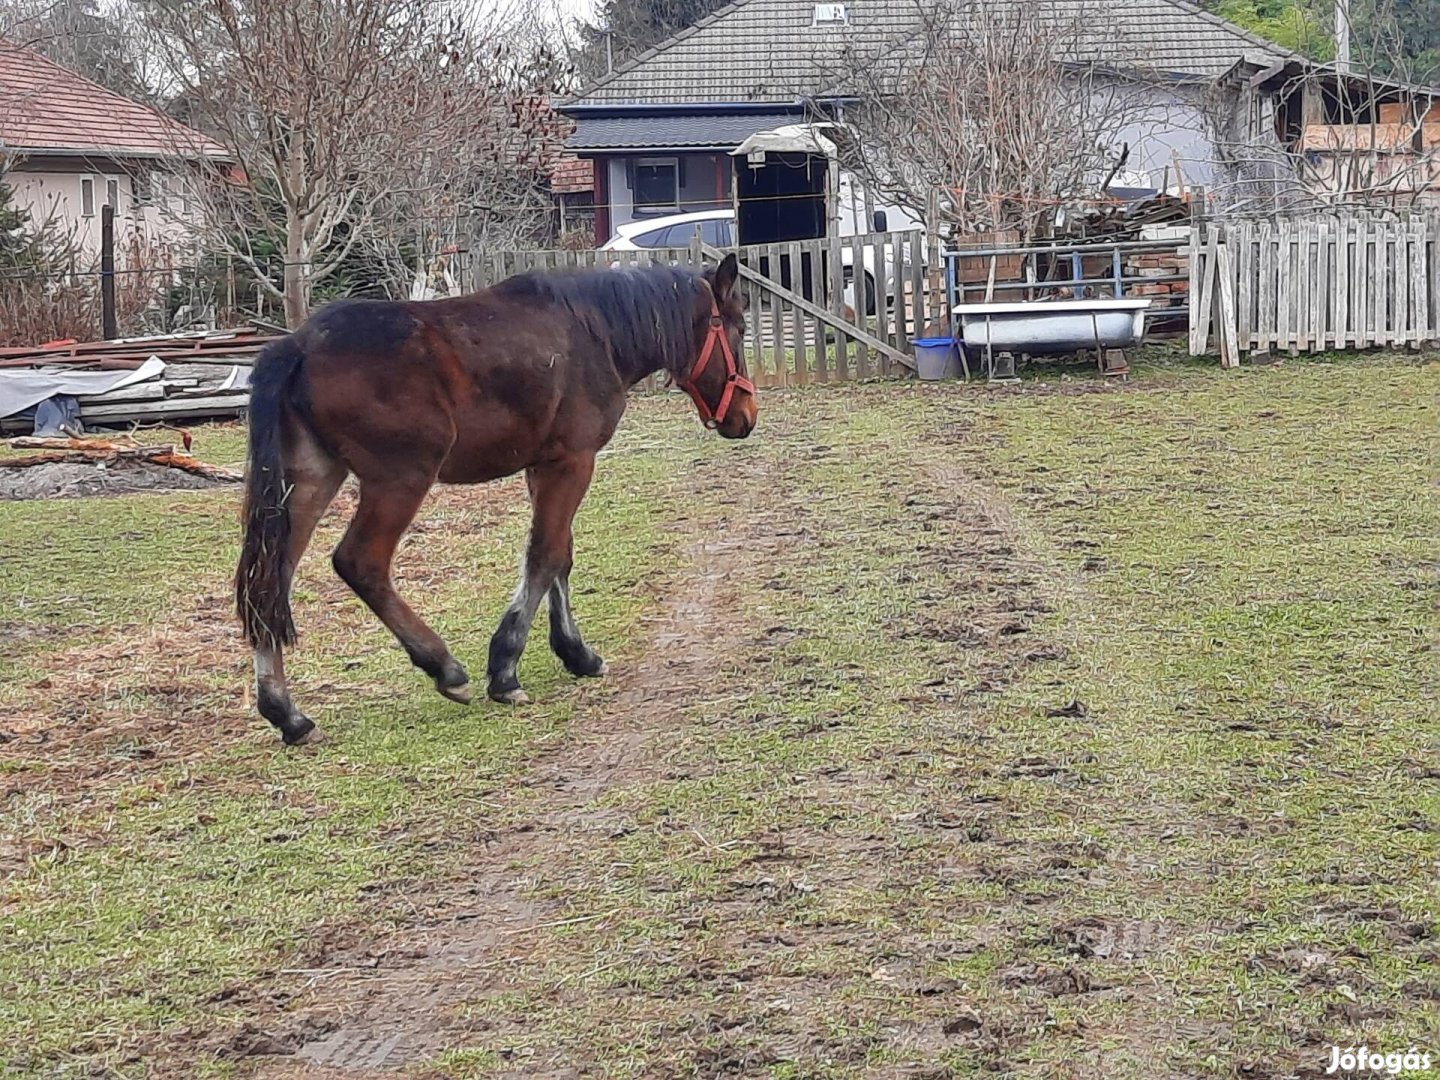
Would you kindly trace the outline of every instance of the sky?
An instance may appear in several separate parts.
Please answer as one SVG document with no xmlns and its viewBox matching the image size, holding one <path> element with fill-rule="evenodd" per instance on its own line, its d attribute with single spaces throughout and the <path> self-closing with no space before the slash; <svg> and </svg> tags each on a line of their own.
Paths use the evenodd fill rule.
<svg viewBox="0 0 1440 1080">
<path fill-rule="evenodd" d="M 537 0 L 553 9 L 558 17 L 566 21 L 592 17 L 594 9 L 594 0 Z M 502 9 L 507 6 L 506 0 L 460 0 L 478 15 L 483 15 L 488 11 Z"/>
</svg>

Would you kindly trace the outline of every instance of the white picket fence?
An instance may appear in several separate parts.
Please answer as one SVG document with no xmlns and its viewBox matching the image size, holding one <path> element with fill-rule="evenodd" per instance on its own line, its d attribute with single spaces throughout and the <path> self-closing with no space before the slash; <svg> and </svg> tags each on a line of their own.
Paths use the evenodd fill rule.
<svg viewBox="0 0 1440 1080">
<path fill-rule="evenodd" d="M 1190 349 L 1195 356 L 1219 352 L 1226 367 L 1239 363 L 1241 353 L 1318 352 L 1335 349 L 1414 348 L 1440 340 L 1440 216 L 1417 216 L 1402 220 L 1323 216 L 1314 218 L 1206 223 L 1198 227 L 1191 244 Z"/>
</svg>

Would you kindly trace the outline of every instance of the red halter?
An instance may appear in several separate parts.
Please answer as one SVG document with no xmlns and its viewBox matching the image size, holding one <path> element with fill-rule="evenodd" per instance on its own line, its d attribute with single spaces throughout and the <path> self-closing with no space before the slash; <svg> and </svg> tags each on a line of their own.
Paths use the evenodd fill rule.
<svg viewBox="0 0 1440 1080">
<path fill-rule="evenodd" d="M 752 394 L 756 391 L 753 382 L 741 374 L 729 342 L 717 304 L 712 296 L 712 307 L 709 333 L 699 356 L 687 377 L 674 381 L 690 395 L 705 426 L 713 429 L 725 421 L 736 389 Z M 719 403 L 712 411 L 699 392 L 696 383 L 705 370 L 714 352 L 717 341 L 726 364 L 727 378 Z"/>
</svg>

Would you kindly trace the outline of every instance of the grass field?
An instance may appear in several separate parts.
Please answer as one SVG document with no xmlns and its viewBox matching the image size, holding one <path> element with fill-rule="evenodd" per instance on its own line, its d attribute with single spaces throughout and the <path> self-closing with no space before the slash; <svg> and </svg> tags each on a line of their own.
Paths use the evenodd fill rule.
<svg viewBox="0 0 1440 1080">
<path fill-rule="evenodd" d="M 1409 357 L 1331 358 L 1228 373 L 1184 365 L 1142 367 L 1127 385 L 1056 379 L 1011 390 L 888 384 L 770 393 L 753 439 L 729 445 L 699 430 L 681 397 L 637 400 L 577 523 L 576 614 L 614 671 L 605 682 L 572 682 L 534 636 L 521 670 L 533 706 L 460 708 L 441 699 L 325 565 L 350 499 L 342 494 L 297 585 L 296 695 L 333 738 L 319 749 L 288 752 L 248 708 L 247 659 L 228 608 L 238 500 L 230 491 L 0 505 L 0 1075 L 307 1078 L 545 1076 L 1277 1077 L 1322 1075 L 1332 1045 L 1440 1052 L 1440 718 L 1437 714 L 1435 442 L 1440 365 Z M 509 590 L 526 523 L 521 482 L 436 492 L 401 551 L 397 583 L 474 671 Z M 225 464 L 244 454 L 234 426 L 197 431 L 197 453 Z"/>
</svg>

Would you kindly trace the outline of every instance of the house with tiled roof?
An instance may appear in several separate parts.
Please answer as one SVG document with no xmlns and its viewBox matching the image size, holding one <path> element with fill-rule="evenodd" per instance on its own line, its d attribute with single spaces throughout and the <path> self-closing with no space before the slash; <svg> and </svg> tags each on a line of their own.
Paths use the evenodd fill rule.
<svg viewBox="0 0 1440 1080">
<path fill-rule="evenodd" d="M 857 92 L 843 74 L 860 60 L 903 63 L 923 25 L 921 0 L 735 0 L 599 79 L 560 107 L 577 124 L 567 148 L 595 162 L 598 238 L 620 225 L 649 216 L 729 206 L 735 167 L 732 153 L 748 136 L 821 113 L 841 120 Z M 1063 63 L 1114 74 L 1152 98 L 1119 138 L 1129 149 L 1125 170 L 1154 189 L 1239 183 L 1268 196 L 1295 178 L 1289 159 L 1300 154 L 1299 131 L 1307 123 L 1338 123 L 1341 117 L 1323 115 L 1345 92 L 1326 94 L 1296 78 L 1321 67 L 1185 0 L 968 0 L 992 11 L 1019 4 L 1080 28 Z M 1239 136 L 1273 146 L 1273 160 L 1243 163 L 1238 181 L 1218 146 L 1217 118 L 1247 126 Z M 951 0 L 952 19 L 965 21 L 967 0 Z M 1331 86 L 1342 79 L 1331 70 Z"/>
<path fill-rule="evenodd" d="M 202 134 L 177 122 L 150 106 L 124 98 L 22 46 L 0 40 L 0 172 L 19 204 L 29 209 L 34 220 L 50 220 L 69 230 L 85 254 L 98 252 L 102 207 L 113 207 L 119 247 L 135 236 L 159 245 L 185 242 L 195 210 L 188 195 L 197 165 L 224 163 L 225 150 Z"/>
</svg>

